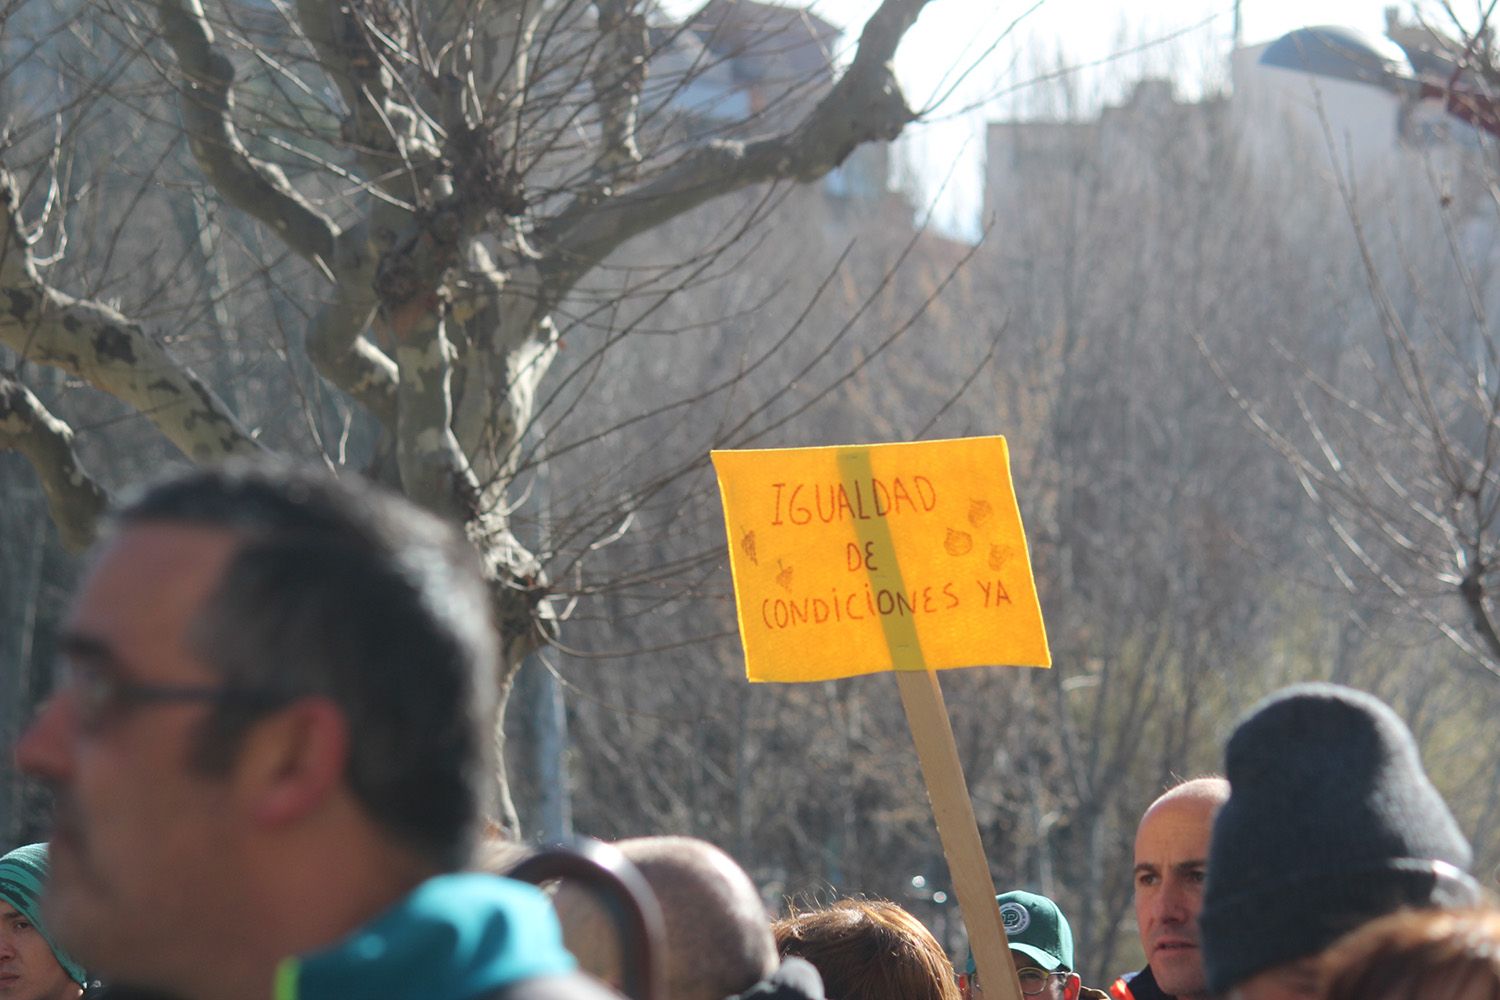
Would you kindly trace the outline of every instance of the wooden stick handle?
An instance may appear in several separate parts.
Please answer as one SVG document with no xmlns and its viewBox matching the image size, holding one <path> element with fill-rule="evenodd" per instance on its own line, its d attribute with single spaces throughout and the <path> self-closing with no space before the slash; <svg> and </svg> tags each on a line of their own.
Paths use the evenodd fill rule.
<svg viewBox="0 0 1500 1000">
<path fill-rule="evenodd" d="M 987 1000 L 1023 1000 L 996 900 L 996 894 L 963 775 L 950 722 L 936 674 L 933 670 L 899 670 L 895 672 L 954 888 Z"/>
</svg>

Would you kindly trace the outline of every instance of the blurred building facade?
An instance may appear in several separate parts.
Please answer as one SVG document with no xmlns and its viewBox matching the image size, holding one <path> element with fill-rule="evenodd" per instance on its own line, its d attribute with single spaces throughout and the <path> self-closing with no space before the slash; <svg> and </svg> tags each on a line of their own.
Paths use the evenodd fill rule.
<svg viewBox="0 0 1500 1000">
<path fill-rule="evenodd" d="M 1461 176 L 1491 136 L 1445 111 L 1441 99 L 1402 94 L 1380 86 L 1287 69 L 1261 62 L 1273 40 L 1235 47 L 1230 55 L 1228 91 L 1193 100 L 1179 99 L 1170 80 L 1149 78 L 1138 81 L 1125 99 L 1086 119 L 1000 121 L 988 125 L 984 185 L 984 218 L 991 219 L 1047 177 L 1089 162 L 1120 170 L 1179 141 L 1231 141 L 1244 166 L 1271 177 L 1337 170 L 1353 180 L 1379 183 L 1397 173 L 1414 169 Z M 1386 9 L 1386 36 L 1366 40 L 1371 49 L 1397 61 L 1414 77 L 1482 90 L 1482 81 L 1469 80 L 1462 71 L 1465 43 L 1407 19 L 1395 7 Z"/>
</svg>

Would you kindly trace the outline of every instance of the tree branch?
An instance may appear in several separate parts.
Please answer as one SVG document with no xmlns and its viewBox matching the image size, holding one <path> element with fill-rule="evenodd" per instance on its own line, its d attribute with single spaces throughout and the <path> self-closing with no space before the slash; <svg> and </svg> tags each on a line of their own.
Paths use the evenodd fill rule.
<svg viewBox="0 0 1500 1000">
<path fill-rule="evenodd" d="M 329 274 L 337 236 L 336 226 L 295 190 L 279 167 L 254 158 L 242 143 L 232 119 L 234 68 L 229 59 L 214 48 L 214 36 L 199 0 L 162 0 L 160 7 L 163 38 L 169 43 L 187 80 L 179 101 L 190 148 L 200 168 L 226 200 L 271 228 L 295 253 L 320 263 Z"/>
<path fill-rule="evenodd" d="M 1491 663 L 1500 663 L 1500 636 L 1486 603 L 1487 593 L 1483 578 L 1485 569 L 1481 561 L 1475 560 L 1460 581 L 1459 590 L 1469 614 L 1472 626 L 1480 639 Z"/>
<path fill-rule="evenodd" d="M 37 472 L 47 497 L 50 513 L 64 543 L 70 550 L 81 551 L 93 542 L 98 519 L 108 505 L 108 496 L 83 467 L 74 447 L 74 433 L 68 425 L 50 413 L 28 388 L 6 376 L 0 374 L 0 449 L 15 449 L 25 456 Z"/>
<path fill-rule="evenodd" d="M 344 4 L 329 0 L 297 0 L 298 20 L 318 55 L 319 68 L 335 83 L 351 113 L 343 124 L 343 137 L 354 149 L 369 180 L 396 198 L 410 203 L 426 185 L 441 156 L 432 130 L 412 94 L 405 103 L 391 95 L 396 76 L 389 64 L 391 55 L 400 58 L 404 46 L 409 46 L 413 29 L 407 16 L 392 3 Z M 402 224 L 403 210 L 377 203 L 374 208 L 376 225 L 393 231 Z"/>
<path fill-rule="evenodd" d="M 0 340 L 24 359 L 45 363 L 82 378 L 148 417 L 174 445 L 198 462 L 233 454 L 258 452 L 260 448 L 219 398 L 189 369 L 177 362 L 139 325 L 107 305 L 71 296 L 46 286 L 36 271 L 21 221 L 16 189 L 10 175 L 0 168 Z"/>
<path fill-rule="evenodd" d="M 894 139 L 915 116 L 906 103 L 893 72 L 892 59 L 902 37 L 928 0 L 885 0 L 865 26 L 854 63 L 804 120 L 786 133 L 748 143 L 713 141 L 651 180 L 600 203 L 581 196 L 537 232 L 536 246 L 545 254 L 549 291 L 561 294 L 623 242 L 713 198 L 758 183 L 781 179 L 811 182 L 835 168 L 862 142 Z"/>
<path fill-rule="evenodd" d="M 645 18 L 636 0 L 595 0 L 601 52 L 591 77 L 594 95 L 601 112 L 602 148 L 594 169 L 599 184 L 617 183 L 632 178 L 642 159 L 636 140 L 639 99 L 647 74 L 647 32 Z"/>
<path fill-rule="evenodd" d="M 306 339 L 308 355 L 322 375 L 360 403 L 387 429 L 395 428 L 397 421 L 397 396 L 399 375 L 396 363 L 367 338 L 362 335 L 375 308 L 375 297 L 368 283 L 358 287 L 360 294 L 350 294 L 351 282 L 344 280 L 339 283 L 336 300 L 324 306 L 309 322 Z"/>
<path fill-rule="evenodd" d="M 480 515 L 479 489 L 452 429 L 452 346 L 446 334 L 445 305 L 415 301 L 391 316 L 391 327 L 398 340 L 395 353 L 400 372 L 397 395 L 396 454 L 404 494 L 460 523 L 469 523 Z"/>
</svg>

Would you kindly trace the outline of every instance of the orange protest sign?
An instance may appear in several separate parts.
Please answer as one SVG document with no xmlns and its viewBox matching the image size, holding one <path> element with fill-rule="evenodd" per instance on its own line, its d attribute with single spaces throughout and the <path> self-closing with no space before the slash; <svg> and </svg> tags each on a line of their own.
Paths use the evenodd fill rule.
<svg viewBox="0 0 1500 1000">
<path fill-rule="evenodd" d="M 1010 474 L 1007 447 L 1001 436 L 897 444 L 712 452 L 724 507 L 741 636 L 751 681 L 815 681 L 890 670 L 921 670 L 983 665 L 1050 666 L 1051 659 Z"/>
</svg>

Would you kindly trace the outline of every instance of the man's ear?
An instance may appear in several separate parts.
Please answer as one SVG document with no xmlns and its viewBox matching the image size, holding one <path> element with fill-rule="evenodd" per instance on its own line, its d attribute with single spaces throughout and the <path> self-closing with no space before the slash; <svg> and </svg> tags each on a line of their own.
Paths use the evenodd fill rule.
<svg viewBox="0 0 1500 1000">
<path fill-rule="evenodd" d="M 291 823 L 315 811 L 337 790 L 343 779 L 349 752 L 349 726 L 343 711 L 327 697 L 311 696 L 301 698 L 251 725 L 235 762 L 236 786 L 252 822 L 260 826 L 276 827 Z"/>
<path fill-rule="evenodd" d="M 1063 992 L 1064 1000 L 1078 1000 L 1081 987 L 1081 980 L 1078 974 L 1074 973 L 1069 973 L 1065 982 Z"/>
</svg>

